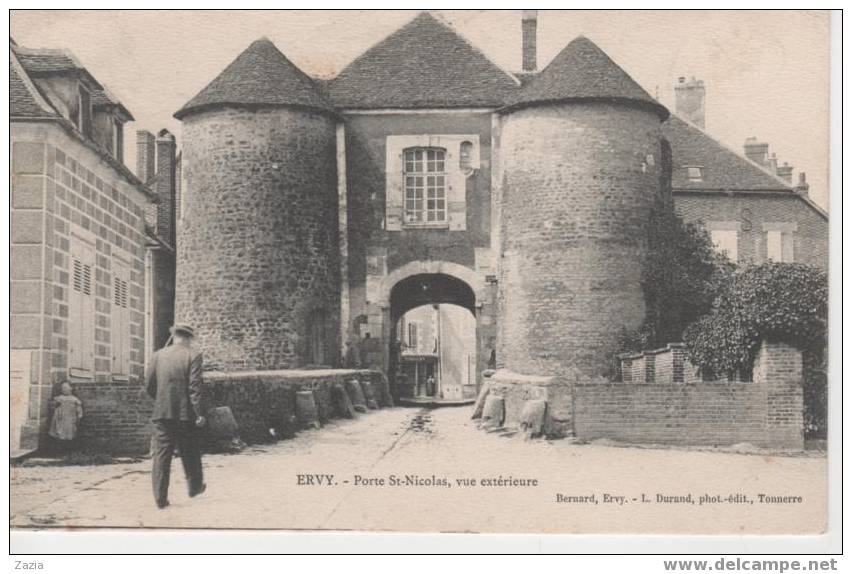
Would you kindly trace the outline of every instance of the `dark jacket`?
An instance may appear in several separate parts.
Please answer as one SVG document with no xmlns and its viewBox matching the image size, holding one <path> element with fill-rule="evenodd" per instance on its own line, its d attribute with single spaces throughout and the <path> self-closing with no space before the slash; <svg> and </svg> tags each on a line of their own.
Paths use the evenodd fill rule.
<svg viewBox="0 0 852 574">
<path fill-rule="evenodd" d="M 147 391 L 154 400 L 154 407 L 151 420 L 169 420 L 192 421 L 203 415 L 202 400 L 202 354 L 185 345 L 175 344 L 155 352 L 147 369 L 146 375 Z"/>
</svg>

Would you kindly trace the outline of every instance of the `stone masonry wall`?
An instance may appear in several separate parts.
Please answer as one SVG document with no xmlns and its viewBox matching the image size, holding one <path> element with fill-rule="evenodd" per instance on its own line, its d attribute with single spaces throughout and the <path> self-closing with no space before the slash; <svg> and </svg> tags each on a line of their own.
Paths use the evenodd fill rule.
<svg viewBox="0 0 852 574">
<path fill-rule="evenodd" d="M 226 108 L 193 114 L 183 119 L 183 213 L 177 241 L 177 283 L 175 319 L 194 325 L 199 346 L 205 349 L 205 366 L 213 370 L 282 369 L 300 367 L 310 361 L 309 329 L 315 318 L 324 313 L 325 364 L 335 364 L 339 354 L 339 259 L 338 252 L 335 126 L 333 118 L 306 110 L 280 109 L 247 110 Z"/>
<path fill-rule="evenodd" d="M 660 192 L 661 139 L 659 118 L 648 111 L 601 103 L 546 105 L 508 113 L 503 120 L 501 161 L 504 171 L 501 231 L 501 268 L 499 282 L 498 366 L 517 372 L 567 376 L 573 382 L 605 378 L 610 366 L 605 358 L 612 352 L 618 331 L 638 327 L 645 313 L 641 284 L 641 264 L 646 238 L 646 225 L 654 196 Z"/>
<path fill-rule="evenodd" d="M 276 437 L 289 437 L 296 431 L 296 391 L 313 390 L 320 422 L 324 422 L 334 417 L 331 390 L 334 385 L 353 379 L 369 381 L 384 391 L 376 393 L 377 400 L 389 396 L 387 380 L 383 374 L 377 371 L 336 369 L 312 371 L 269 371 L 214 373 L 205 373 L 205 407 L 226 406 L 230 407 L 238 424 L 240 438 L 248 442 L 266 442 L 272 439 L 269 429 L 274 429 Z M 379 402 L 383 406 L 392 406 L 386 402 Z"/>
<path fill-rule="evenodd" d="M 70 380 L 108 383 L 142 376 L 144 356 L 144 261 L 145 251 L 144 212 L 147 200 L 97 155 L 52 124 L 14 124 L 12 132 L 11 152 L 10 343 L 16 363 L 11 370 L 28 373 L 29 395 L 18 403 L 27 413 L 20 448 L 35 448 L 49 421 L 49 404 L 60 382 Z M 72 286 L 71 251 L 77 241 L 92 251 L 89 298 L 92 310 L 78 321 L 68 315 Z M 118 333 L 113 318 L 115 300 L 114 269 L 118 259 L 128 268 L 126 296 L 127 316 L 126 330 Z M 88 333 L 77 342 L 89 365 L 71 364 L 69 347 L 76 340 L 68 334 L 75 328 Z M 117 362 L 115 348 L 119 340 L 128 351 L 127 362 Z"/>
</svg>

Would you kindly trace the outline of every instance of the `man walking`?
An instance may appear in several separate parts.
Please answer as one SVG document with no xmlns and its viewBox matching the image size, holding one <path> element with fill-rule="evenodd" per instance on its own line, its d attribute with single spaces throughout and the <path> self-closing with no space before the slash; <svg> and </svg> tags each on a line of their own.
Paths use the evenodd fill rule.
<svg viewBox="0 0 852 574">
<path fill-rule="evenodd" d="M 161 509 L 169 505 L 168 496 L 171 463 L 175 447 L 179 448 L 181 459 L 189 487 L 189 496 L 194 497 L 207 490 L 203 478 L 199 438 L 200 429 L 206 423 L 202 406 L 202 354 L 191 347 L 193 327 L 176 323 L 171 329 L 173 344 L 154 353 L 146 372 L 147 393 L 155 400 L 152 418 L 154 426 L 153 463 L 152 473 L 153 489 L 156 505 Z"/>
</svg>

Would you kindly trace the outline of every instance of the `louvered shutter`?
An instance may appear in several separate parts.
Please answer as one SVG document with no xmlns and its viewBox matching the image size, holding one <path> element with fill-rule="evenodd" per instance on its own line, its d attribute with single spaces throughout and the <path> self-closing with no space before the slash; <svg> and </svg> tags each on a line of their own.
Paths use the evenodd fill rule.
<svg viewBox="0 0 852 574">
<path fill-rule="evenodd" d="M 70 270 L 69 311 L 68 344 L 69 367 L 89 371 L 93 371 L 94 363 L 94 250 L 91 246 L 77 239 L 72 239 L 71 246 Z"/>
<path fill-rule="evenodd" d="M 111 336 L 112 348 L 112 373 L 117 374 L 129 374 L 130 344 L 129 305 L 129 270 L 127 265 L 115 259 L 113 265 L 112 328 Z"/>
</svg>

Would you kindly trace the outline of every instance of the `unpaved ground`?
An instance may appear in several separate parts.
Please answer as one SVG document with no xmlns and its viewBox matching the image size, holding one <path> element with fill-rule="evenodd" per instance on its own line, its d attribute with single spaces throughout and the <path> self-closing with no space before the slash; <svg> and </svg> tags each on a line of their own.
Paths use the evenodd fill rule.
<svg viewBox="0 0 852 574">
<path fill-rule="evenodd" d="M 336 421 L 319 430 L 301 432 L 295 439 L 249 449 L 237 455 L 207 455 L 204 461 L 208 492 L 195 499 L 188 499 L 179 461 L 174 461 L 170 507 L 162 511 L 154 507 L 150 485 L 150 462 L 98 466 L 18 467 L 11 469 L 11 524 L 15 527 L 185 527 L 482 532 L 782 533 L 823 531 L 826 518 L 826 459 L 812 456 L 789 457 L 572 444 L 568 441 L 526 440 L 478 431 L 468 408 L 420 409 L 395 408 L 374 412 L 351 421 Z M 802 497 L 802 502 L 768 504 L 757 501 L 758 494 Z M 558 493 L 568 496 L 595 495 L 594 502 L 556 502 Z M 500 477 L 537 481 L 537 486 L 501 486 Z M 298 475 L 332 474 L 332 485 L 315 485 L 315 481 Z M 691 496 L 693 503 L 656 502 L 656 496 Z M 701 495 L 731 497 L 730 501 L 698 505 Z M 393 476 L 402 481 L 408 474 L 414 485 L 393 485 Z M 458 484 L 456 479 L 471 479 L 473 486 Z"/>
</svg>

